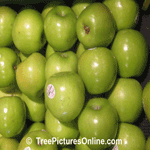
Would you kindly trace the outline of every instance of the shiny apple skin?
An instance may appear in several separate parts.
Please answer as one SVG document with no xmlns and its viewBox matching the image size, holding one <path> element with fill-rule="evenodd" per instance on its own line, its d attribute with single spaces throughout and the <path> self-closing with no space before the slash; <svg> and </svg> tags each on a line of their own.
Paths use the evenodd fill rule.
<svg viewBox="0 0 150 150">
<path fill-rule="evenodd" d="M 141 76 L 146 67 L 147 62 L 148 58 L 148 48 L 147 43 L 144 37 L 139 31 L 132 29 L 125 29 L 123 30 L 122 30 L 117 33 L 113 43 L 111 49 L 115 56 L 117 60 L 118 64 L 118 73 L 120 76 L 121 77 L 137 77 Z"/>
</svg>

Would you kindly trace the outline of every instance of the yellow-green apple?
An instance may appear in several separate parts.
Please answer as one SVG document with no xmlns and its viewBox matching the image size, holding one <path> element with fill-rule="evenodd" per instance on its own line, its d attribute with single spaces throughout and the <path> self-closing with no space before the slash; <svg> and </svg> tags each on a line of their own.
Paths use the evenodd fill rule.
<svg viewBox="0 0 150 150">
<path fill-rule="evenodd" d="M 116 35 L 113 43 L 112 44 L 111 50 L 112 50 L 117 60 L 118 64 L 118 73 L 120 76 L 121 77 L 134 77 L 141 76 L 146 66 L 148 58 L 148 48 L 147 43 L 143 35 L 139 31 L 132 29 L 123 29 L 125 30 L 120 30 Z"/>
<path fill-rule="evenodd" d="M 145 143 L 146 141 L 144 133 L 138 126 L 128 123 L 121 123 L 120 122 L 119 127 L 116 139 L 120 140 L 118 142 L 120 143 L 116 143 L 116 144 L 113 149 L 114 150 L 145 150 Z"/>
<path fill-rule="evenodd" d="M 64 5 L 65 4 L 63 0 L 59 1 L 53 1 L 55 0 L 48 2 L 44 7 L 41 14 L 44 20 L 46 16 L 51 9 L 59 5 Z"/>
<path fill-rule="evenodd" d="M 77 47 L 76 53 L 78 60 L 79 58 L 86 49 L 84 47 L 82 43 L 79 43 Z"/>
<path fill-rule="evenodd" d="M 75 12 L 77 19 L 81 13 L 84 9 L 87 9 L 85 8 L 94 2 L 93 0 L 75 0 L 73 3 L 71 8 L 73 8 L 71 9 Z"/>
<path fill-rule="evenodd" d="M 46 82 L 45 77 L 45 67 L 46 61 L 45 57 L 41 54 L 37 52 L 33 53 L 32 53 L 27 59 L 22 62 L 17 66 L 16 75 L 16 79 L 18 86 L 22 93 L 23 93 L 31 99 L 36 101 L 36 98 L 41 96 L 43 94 L 44 90 L 45 82 Z"/>
<path fill-rule="evenodd" d="M 48 132 L 44 130 L 40 131 L 41 130 L 38 130 L 30 132 L 24 136 L 20 142 L 17 150 L 58 150 L 56 143 L 55 143 L 53 138 Z"/>
<path fill-rule="evenodd" d="M 117 138 L 116 137 L 116 136 L 118 128 L 118 115 L 116 109 L 110 104 L 106 98 L 92 98 L 91 100 L 90 98 L 83 110 L 79 116 L 78 121 L 78 126 L 81 137 L 85 137 L 86 139 L 90 139 L 92 142 L 92 138 L 96 139 L 95 140 L 93 143 L 87 142 L 88 147 L 95 150 L 102 150 L 107 148 L 111 146 L 107 143 L 108 138 L 110 140 Z M 98 143 L 101 141 L 95 141 L 99 139 L 103 139 L 104 142 L 102 143 Z"/>
<path fill-rule="evenodd" d="M 148 118 L 148 119 L 150 123 L 150 81 L 148 81 L 143 90 L 142 99 L 143 97 L 143 106 L 145 113 Z"/>
<path fill-rule="evenodd" d="M 69 122 L 73 120 L 78 116 L 82 109 L 84 104 L 85 98 L 85 89 L 84 84 L 81 78 L 77 73 L 71 72 L 60 72 L 53 75 L 46 81 L 45 88 L 45 102 L 47 106 L 47 107 L 51 112 L 59 121 L 64 122 Z"/>
<path fill-rule="evenodd" d="M 99 2 L 95 2 L 95 3 L 90 4 L 87 8 L 82 11 L 77 20 L 76 29 L 78 40 L 83 44 L 86 49 L 90 48 L 99 47 L 106 47 L 111 43 L 114 38 L 116 30 L 116 23 L 110 11 L 107 6 Z"/>
<path fill-rule="evenodd" d="M 37 10 L 33 9 L 25 9 L 21 11 L 20 11 L 17 16 L 14 22 L 13 28 L 12 31 L 12 35 L 13 41 L 18 50 L 25 54 L 30 54 L 38 51 L 45 45 L 46 41 L 44 34 L 44 23 L 43 19 L 41 15 Z"/>
<path fill-rule="evenodd" d="M 49 57 L 46 62 L 45 69 L 45 77 L 47 81 L 49 77 L 56 73 L 60 72 L 64 72 L 68 71 L 77 73 L 78 59 L 76 55 L 73 51 L 68 51 L 64 52 L 56 52 Z"/>
<path fill-rule="evenodd" d="M 45 55 L 46 59 L 46 61 L 49 57 L 50 56 L 56 51 L 47 43 Z"/>
<path fill-rule="evenodd" d="M 0 135 L 1 133 L 3 137 L 13 137 L 17 135 L 22 131 L 25 124 L 26 118 L 26 108 L 24 103 L 21 99 L 20 97 L 14 96 L 7 96 L 0 98 L 0 115 Z"/>
<path fill-rule="evenodd" d="M 79 131 L 78 132 L 78 127 L 74 120 L 70 122 L 65 123 L 61 122 L 55 117 L 53 115 L 50 111 L 50 110 L 47 109 L 45 116 L 45 123 L 46 131 L 50 133 L 53 137 L 58 137 L 60 139 L 64 139 L 62 138 L 69 139 L 76 139 L 78 137 Z"/>
<path fill-rule="evenodd" d="M 0 47 L 0 90 L 5 91 L 3 92 L 8 92 L 12 90 L 16 85 L 16 68 L 18 61 L 18 57 L 16 53 L 11 48 L 5 47 Z"/>
<path fill-rule="evenodd" d="M 118 78 L 116 81 L 116 82 L 112 89 L 109 91 L 108 98 L 109 103 L 117 110 L 119 117 L 119 121 L 121 122 L 125 122 L 132 123 L 136 121 L 139 117 L 141 113 L 143 108 L 142 103 L 142 87 L 139 82 L 135 79 L 129 78 Z"/>
<path fill-rule="evenodd" d="M 37 98 L 33 100 L 29 98 L 23 93 L 22 92 L 21 99 L 25 102 L 26 106 L 26 111 L 27 109 L 26 114 L 26 115 L 28 119 L 34 122 L 37 122 L 44 121 L 46 108 L 45 109 L 44 98 L 43 96 L 39 97 L 37 97 Z"/>
<path fill-rule="evenodd" d="M 149 150 L 150 148 L 150 136 L 149 136 L 146 141 L 146 150 Z"/>
<path fill-rule="evenodd" d="M 0 137 L 0 149 L 3 150 L 17 150 L 19 143 L 16 139 L 12 138 L 10 138 Z"/>
<path fill-rule="evenodd" d="M 49 12 L 44 20 L 44 30 L 46 37 L 47 40 L 50 45 L 56 51 L 65 51 L 70 49 L 75 43 L 77 39 L 76 32 L 76 20 L 77 20 L 75 15 L 73 11 L 69 6 L 64 6 L 60 5 L 55 7 Z"/>
<path fill-rule="evenodd" d="M 109 8 L 111 12 L 115 19 L 117 25 L 117 29 L 120 30 L 124 29 L 135 28 L 137 24 L 137 21 L 139 13 L 139 6 L 137 2 L 133 0 L 126 0 L 128 1 L 120 0 L 104 0 L 103 3 L 104 4 Z"/>
<path fill-rule="evenodd" d="M 112 52 L 108 48 L 102 47 L 97 47 L 90 50 L 85 50 L 82 54 L 78 61 L 78 73 L 81 77 L 84 83 L 87 90 L 90 94 L 101 94 L 107 92 L 113 85 L 116 79 L 117 71 L 117 62 Z"/>
<path fill-rule="evenodd" d="M 12 30 L 15 19 L 17 15 L 17 12 L 11 8 L 7 6 L 0 6 L 0 40 L 1 38 L 0 43 L 0 47 L 5 47 L 9 46 L 13 43 L 12 34 Z"/>
</svg>

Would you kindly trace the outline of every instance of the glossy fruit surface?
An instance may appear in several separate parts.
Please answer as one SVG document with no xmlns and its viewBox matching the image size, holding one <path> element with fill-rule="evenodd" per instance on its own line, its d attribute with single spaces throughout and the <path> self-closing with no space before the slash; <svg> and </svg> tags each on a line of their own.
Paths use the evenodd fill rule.
<svg viewBox="0 0 150 150">
<path fill-rule="evenodd" d="M 10 46 L 13 42 L 12 37 L 12 30 L 15 19 L 17 15 L 17 12 L 11 8 L 7 6 L 0 6 L 0 40 L 1 38 L 0 43 L 0 47 Z"/>
<path fill-rule="evenodd" d="M 116 24 L 114 19 L 109 9 L 104 4 L 97 2 L 98 3 L 93 3 L 83 10 L 79 17 L 78 17 L 76 26 L 76 30 L 79 41 L 83 44 L 85 48 L 103 47 L 107 47 L 112 41 L 115 35 L 116 29 Z"/>
<path fill-rule="evenodd" d="M 12 35 L 13 41 L 18 50 L 25 54 L 31 54 L 31 53 L 39 51 L 44 45 L 46 43 L 46 39 L 45 39 L 43 34 L 44 32 L 44 23 L 41 15 L 37 10 L 31 9 L 25 9 L 18 13 L 18 14 L 15 20 L 12 32 Z M 36 23 L 36 27 L 35 25 Z"/>
<path fill-rule="evenodd" d="M 117 60 L 119 69 L 118 68 L 118 73 L 120 76 L 121 77 L 136 77 L 142 75 L 143 71 L 144 71 L 147 63 L 148 57 L 148 50 L 147 43 L 144 37 L 139 31 L 132 29 L 123 29 L 125 30 L 121 30 L 118 32 L 117 33 L 111 48 Z"/>
<path fill-rule="evenodd" d="M 51 76 L 46 82 L 45 87 L 45 102 L 47 106 L 47 107 L 55 117 L 59 120 L 63 122 L 69 122 L 73 120 L 78 116 L 82 109 L 84 104 L 85 98 L 85 89 L 84 84 L 81 78 L 77 73 L 71 72 L 61 72 Z"/>
<path fill-rule="evenodd" d="M 107 99 L 103 98 L 91 98 L 87 103 L 87 104 L 81 113 L 78 120 L 78 125 L 79 131 L 81 136 L 87 138 L 85 139 L 90 139 L 94 138 L 99 139 L 103 139 L 105 142 L 107 144 L 91 144 L 87 143 L 88 146 L 92 149 L 96 150 L 105 149 L 111 146 L 106 142 L 109 139 L 114 139 L 116 136 L 118 128 L 118 115 L 116 109 L 109 103 Z"/>
<path fill-rule="evenodd" d="M 120 30 L 124 29 L 135 28 L 136 26 L 139 13 L 139 6 L 137 2 L 133 0 L 125 0 L 127 1 L 121 0 L 104 0 L 103 2 L 110 10 L 115 19 L 117 25 L 117 29 Z"/>
<path fill-rule="evenodd" d="M 25 124 L 26 118 L 26 108 L 24 103 L 21 99 L 20 97 L 14 96 L 8 96 L 0 98 L 0 130 L 0 135 L 1 133 L 3 137 L 13 137 L 19 134 L 22 130 Z"/>
<path fill-rule="evenodd" d="M 107 92 L 113 85 L 116 79 L 117 71 L 117 63 L 112 52 L 107 48 L 103 47 L 96 47 L 96 48 L 89 50 L 85 50 L 82 54 L 78 61 L 78 73 L 81 77 L 84 83 L 87 90 L 90 94 L 101 94 Z"/>
</svg>

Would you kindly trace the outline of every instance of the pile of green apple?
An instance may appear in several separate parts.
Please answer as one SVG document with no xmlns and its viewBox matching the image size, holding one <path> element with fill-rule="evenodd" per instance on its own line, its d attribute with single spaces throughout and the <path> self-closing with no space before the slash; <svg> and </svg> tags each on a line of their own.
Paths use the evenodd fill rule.
<svg viewBox="0 0 150 150">
<path fill-rule="evenodd" d="M 139 13 L 139 5 L 133 0 L 104 0 L 103 2 L 81 1 L 77 1 L 73 3 L 72 7 L 67 6 L 59 2 L 50 2 L 44 7 L 42 12 L 30 8 L 25 8 L 18 12 L 7 6 L 0 6 L 0 136 L 0 150 L 56 150 L 60 149 L 65 150 L 131 150 L 150 150 L 150 138 L 147 140 L 142 130 L 134 124 L 140 116 L 143 109 L 150 122 L 150 82 L 148 82 L 144 89 L 136 78 L 142 75 L 146 67 L 148 60 L 148 48 L 147 43 L 143 35 L 137 30 L 135 30 Z M 122 144 L 76 144 L 68 145 L 64 143 L 45 144 L 37 143 L 36 137 L 43 139 L 52 139 L 52 137 L 56 137 L 60 139 L 81 139 L 84 137 L 88 139 L 105 139 L 105 143 L 108 139 L 122 139 Z M 30 126 L 27 124 L 30 120 Z"/>
</svg>

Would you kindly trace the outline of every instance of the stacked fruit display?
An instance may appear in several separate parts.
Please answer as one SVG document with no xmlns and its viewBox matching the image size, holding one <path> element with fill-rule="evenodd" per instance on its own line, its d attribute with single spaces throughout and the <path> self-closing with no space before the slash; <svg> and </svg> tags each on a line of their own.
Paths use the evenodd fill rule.
<svg viewBox="0 0 150 150">
<path fill-rule="evenodd" d="M 150 122 L 150 82 L 143 88 L 137 78 L 143 74 L 148 62 L 148 45 L 142 33 L 135 29 L 139 13 L 139 5 L 133 0 L 105 0 L 102 2 L 83 2 L 77 1 L 70 7 L 60 2 L 51 2 L 46 5 L 41 12 L 31 8 L 25 8 L 18 12 L 7 6 L 0 6 L 0 136 L 0 149 L 5 150 L 72 150 L 139 150 L 149 150 L 150 140 L 145 137 L 144 133 L 138 126 L 134 124 L 140 116 L 143 110 Z M 26 123 L 30 120 L 30 126 Z M 102 141 L 97 144 L 97 140 Z"/>
</svg>

